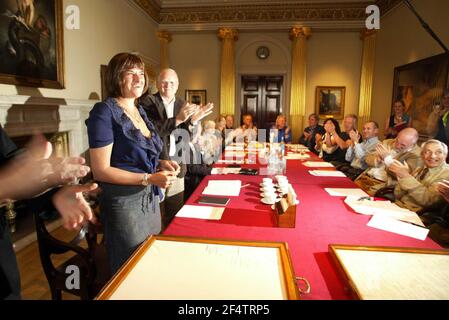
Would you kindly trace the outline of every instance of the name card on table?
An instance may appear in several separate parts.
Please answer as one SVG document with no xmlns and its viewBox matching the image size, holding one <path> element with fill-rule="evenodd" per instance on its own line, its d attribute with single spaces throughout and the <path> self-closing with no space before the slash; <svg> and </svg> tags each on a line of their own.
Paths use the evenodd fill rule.
<svg viewBox="0 0 449 320">
<path fill-rule="evenodd" d="M 176 215 L 177 217 L 190 218 L 204 219 L 209 220 L 220 220 L 225 208 L 218 208 L 210 206 L 202 206 L 188 205 L 184 205 L 178 212 Z"/>
<path fill-rule="evenodd" d="M 203 190 L 202 194 L 222 196 L 239 196 L 240 191 L 241 187 L 241 180 L 210 180 L 209 179 L 208 184 L 204 190 Z"/>
<path fill-rule="evenodd" d="M 370 220 L 367 225 L 371 227 L 390 232 L 414 238 L 421 240 L 425 240 L 429 232 L 429 229 L 411 224 L 411 223 L 404 222 L 380 215 L 374 215 Z"/>
<path fill-rule="evenodd" d="M 414 212 L 404 208 L 402 208 L 395 204 L 389 201 L 372 201 L 368 199 L 355 197 L 353 196 L 348 196 L 344 202 L 349 206 L 356 212 L 361 214 L 370 215 L 380 215 L 384 217 L 407 222 L 424 227 L 424 225 L 418 215 Z"/>
<path fill-rule="evenodd" d="M 359 198 L 364 197 L 368 197 L 370 196 L 361 189 L 357 188 L 324 188 L 325 191 L 331 196 L 345 197 L 350 196 L 358 197 Z"/>
<path fill-rule="evenodd" d="M 345 177 L 347 176 L 343 173 L 339 171 L 321 170 L 309 170 L 309 173 L 312 175 L 322 177 Z"/>
<path fill-rule="evenodd" d="M 333 168 L 334 167 L 331 163 L 322 161 L 307 161 L 303 163 L 304 166 L 309 167 L 315 167 L 317 168 L 324 167 L 322 168 L 327 167 Z"/>
</svg>

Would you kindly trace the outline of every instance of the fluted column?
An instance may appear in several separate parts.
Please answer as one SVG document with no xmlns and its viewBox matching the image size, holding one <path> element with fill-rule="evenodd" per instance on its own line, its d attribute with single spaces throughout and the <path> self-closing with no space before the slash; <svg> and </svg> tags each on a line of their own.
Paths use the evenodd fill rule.
<svg viewBox="0 0 449 320">
<path fill-rule="evenodd" d="M 371 116 L 372 91 L 373 83 L 373 78 L 375 59 L 375 54 L 376 30 L 364 30 L 362 33 L 361 38 L 363 42 L 363 49 L 362 60 L 361 75 L 360 88 L 358 117 L 359 115 L 359 130 L 362 130 L 363 124 L 370 120 Z"/>
<path fill-rule="evenodd" d="M 160 70 L 164 69 L 169 68 L 170 64 L 169 63 L 169 54 L 168 45 L 171 40 L 172 40 L 171 35 L 168 31 L 159 31 L 158 30 L 157 35 L 160 41 Z"/>
<path fill-rule="evenodd" d="M 238 39 L 238 32 L 236 29 L 226 28 L 218 28 L 218 38 L 222 41 L 221 62 L 220 85 L 220 114 L 229 114 L 233 115 L 235 112 L 235 69 L 234 46 L 235 41 Z"/>
<path fill-rule="evenodd" d="M 292 40 L 292 58 L 291 81 L 290 113 L 290 119 L 293 137 L 293 141 L 297 141 L 303 130 L 303 121 L 305 114 L 306 88 L 306 40 L 311 36 L 311 29 L 306 27 L 293 27 L 290 31 L 290 40 Z"/>
</svg>

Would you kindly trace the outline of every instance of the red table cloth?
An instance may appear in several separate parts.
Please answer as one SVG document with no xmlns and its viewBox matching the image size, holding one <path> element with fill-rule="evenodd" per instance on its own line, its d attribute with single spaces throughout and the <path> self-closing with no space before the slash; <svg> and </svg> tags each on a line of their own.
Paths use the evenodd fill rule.
<svg viewBox="0 0 449 320">
<path fill-rule="evenodd" d="M 349 299 L 350 297 L 328 253 L 328 244 L 338 244 L 439 249 L 440 246 L 428 238 L 423 241 L 373 228 L 366 225 L 371 217 L 356 213 L 344 203 L 344 197 L 332 197 L 324 189 L 325 187 L 344 188 L 353 188 L 357 186 L 349 179 L 342 177 L 316 177 L 307 172 L 314 169 L 321 170 L 327 168 L 309 168 L 303 165 L 303 160 L 287 160 L 287 176 L 295 191 L 300 202 L 296 209 L 296 228 L 274 228 L 273 213 L 270 205 L 263 204 L 260 200 L 260 184 L 265 176 L 227 175 L 213 175 L 206 177 L 185 204 L 197 205 L 202 192 L 210 179 L 240 179 L 243 185 L 250 183 L 250 186 L 242 188 L 238 197 L 231 197 L 220 221 L 175 217 L 169 227 L 164 231 L 164 235 L 215 238 L 233 240 L 266 241 L 287 242 L 296 276 L 303 276 L 311 283 L 311 293 L 301 297 L 305 299 Z M 315 155 L 311 154 L 310 161 L 320 161 Z M 243 167 L 260 167 L 257 165 L 244 165 Z"/>
</svg>

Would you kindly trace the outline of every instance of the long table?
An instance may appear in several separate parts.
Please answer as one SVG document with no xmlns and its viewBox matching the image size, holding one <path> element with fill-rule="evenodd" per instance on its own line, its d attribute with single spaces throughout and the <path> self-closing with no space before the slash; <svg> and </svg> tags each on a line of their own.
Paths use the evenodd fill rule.
<svg viewBox="0 0 449 320">
<path fill-rule="evenodd" d="M 323 189 L 327 187 L 340 188 L 355 188 L 355 184 L 349 178 L 323 177 L 312 176 L 308 171 L 312 169 L 304 166 L 302 160 L 287 160 L 286 174 L 295 191 L 300 202 L 296 208 L 296 228 L 275 228 L 271 206 L 261 203 L 259 185 L 265 176 L 232 175 L 234 174 L 206 176 L 185 204 L 198 205 L 198 200 L 210 179 L 231 180 L 238 179 L 249 186 L 242 188 L 238 197 L 231 197 L 220 221 L 175 217 L 169 227 L 164 231 L 164 235 L 240 240 L 287 242 L 296 276 L 305 277 L 311 284 L 311 294 L 303 295 L 303 299 L 318 299 L 322 300 L 337 299 L 350 299 L 351 297 L 335 267 L 328 252 L 328 244 L 338 244 L 438 249 L 440 246 L 428 238 L 424 241 L 372 228 L 366 225 L 371 217 L 356 213 L 344 203 L 344 197 L 332 197 Z M 314 154 L 311 154 L 310 161 L 320 161 Z M 242 165 L 242 167 L 259 167 L 259 165 Z"/>
</svg>

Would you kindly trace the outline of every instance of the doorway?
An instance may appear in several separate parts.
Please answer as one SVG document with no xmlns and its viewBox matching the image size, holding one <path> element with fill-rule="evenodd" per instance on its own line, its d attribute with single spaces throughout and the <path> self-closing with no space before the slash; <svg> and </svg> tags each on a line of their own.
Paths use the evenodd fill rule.
<svg viewBox="0 0 449 320">
<path fill-rule="evenodd" d="M 242 75 L 241 84 L 241 115 L 248 113 L 252 114 L 255 125 L 260 129 L 270 129 L 273 124 L 275 123 L 277 115 L 282 112 L 282 105 L 283 75 L 272 75 L 268 76 L 258 75 Z"/>
</svg>

